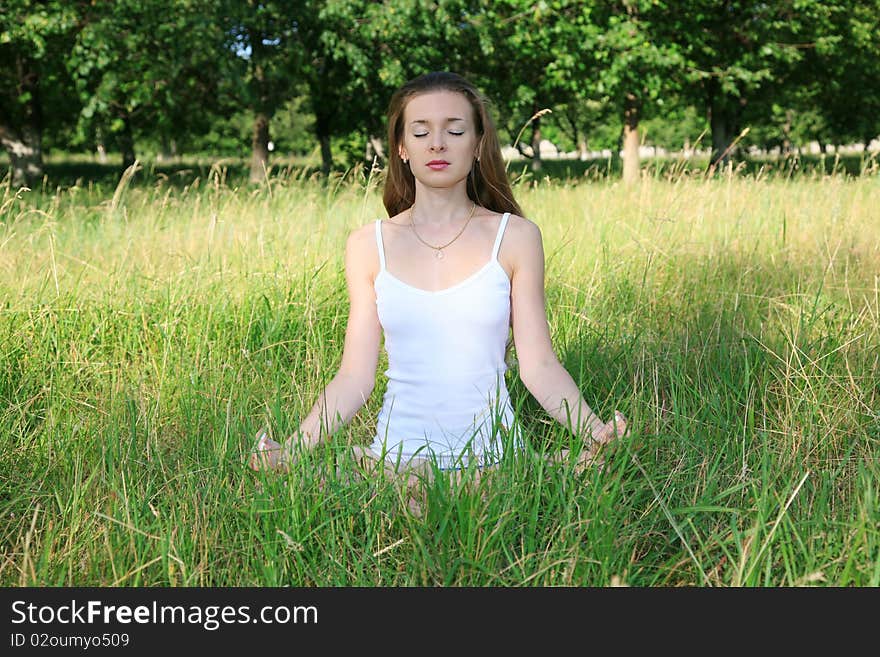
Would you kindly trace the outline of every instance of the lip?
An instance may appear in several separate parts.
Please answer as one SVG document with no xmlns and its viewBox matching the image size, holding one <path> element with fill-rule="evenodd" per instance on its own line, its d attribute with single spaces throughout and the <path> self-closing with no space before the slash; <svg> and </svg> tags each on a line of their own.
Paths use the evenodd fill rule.
<svg viewBox="0 0 880 657">
<path fill-rule="evenodd" d="M 449 166 L 449 162 L 442 160 L 433 160 L 429 162 L 428 161 L 427 166 L 435 170 L 441 170 Z"/>
</svg>

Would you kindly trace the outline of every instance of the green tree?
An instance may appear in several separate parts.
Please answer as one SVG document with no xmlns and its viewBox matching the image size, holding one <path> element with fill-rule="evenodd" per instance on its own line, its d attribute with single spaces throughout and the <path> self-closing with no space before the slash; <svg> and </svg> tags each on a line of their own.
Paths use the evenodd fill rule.
<svg viewBox="0 0 880 657">
<path fill-rule="evenodd" d="M 76 3 L 58 1 L 38 2 L 31 0 L 5 0 L 0 15 L 0 142 L 10 158 L 12 181 L 14 186 L 33 185 L 43 177 L 43 132 L 47 122 L 67 120 L 70 103 L 61 100 L 71 87 L 63 65 L 62 54 L 69 50 L 73 32 L 77 24 Z"/>
<path fill-rule="evenodd" d="M 823 31 L 816 40 L 816 46 L 805 55 L 803 77 L 811 80 L 808 109 L 821 116 L 823 131 L 821 137 L 823 142 L 843 143 L 855 141 L 868 146 L 871 140 L 880 134 L 880 31 L 880 0 L 839 0 L 832 3 L 826 3 L 827 18 Z"/>
<path fill-rule="evenodd" d="M 657 22 L 664 20 L 669 10 L 666 3 L 646 0 L 601 0 L 589 3 L 560 0 L 544 3 L 554 18 L 547 27 L 544 45 L 550 61 L 545 65 L 546 87 L 552 89 L 551 98 L 566 99 L 567 115 L 597 121 L 611 113 L 620 117 L 623 128 L 621 138 L 624 155 L 624 182 L 639 180 L 639 124 L 646 112 L 650 113 L 662 97 L 675 92 L 674 73 L 681 65 L 682 60 L 676 44 L 657 39 Z M 572 104 L 580 105 L 581 110 L 573 110 Z"/>
<path fill-rule="evenodd" d="M 83 141 L 113 139 L 122 153 L 123 167 L 131 165 L 136 159 L 136 135 L 143 134 L 157 140 L 167 148 L 194 131 L 207 129 L 207 118 L 216 107 L 217 90 L 222 71 L 217 64 L 222 35 L 212 12 L 213 4 L 207 0 L 120 0 L 115 2 L 90 4 L 83 12 L 82 24 L 67 60 L 70 73 L 76 82 L 83 108 L 80 117 L 80 136 Z"/>
<path fill-rule="evenodd" d="M 376 99 L 377 76 L 374 70 L 373 44 L 368 26 L 375 17 L 372 13 L 380 3 L 350 0 L 342 2 L 315 2 L 314 10 L 306 16 L 302 31 L 303 64 L 301 74 L 308 92 L 309 106 L 314 117 L 313 129 L 320 148 L 322 171 L 326 174 L 335 166 L 331 143 L 334 137 L 340 137 L 353 132 L 359 134 L 376 128 L 380 114 L 369 104 Z"/>
<path fill-rule="evenodd" d="M 593 52 L 599 64 L 597 91 L 608 93 L 622 117 L 623 181 L 632 183 L 639 179 L 639 124 L 646 113 L 654 109 L 658 100 L 665 96 L 671 96 L 676 91 L 674 72 L 680 68 L 682 60 L 679 49 L 674 42 L 658 39 L 659 26 L 672 9 L 667 3 L 648 0 L 622 0 L 597 3 L 591 28 L 586 31 L 584 49 Z"/>
<path fill-rule="evenodd" d="M 317 3 L 306 0 L 248 0 L 244 3 L 237 0 L 225 0 L 220 5 L 226 39 L 226 56 L 232 60 L 232 67 L 239 64 L 241 71 L 239 82 L 231 91 L 239 106 L 250 109 L 252 117 L 250 180 L 256 183 L 264 179 L 269 167 L 269 149 L 271 120 L 277 109 L 290 100 L 294 93 L 301 74 L 303 31 L 315 22 L 310 17 L 318 10 Z"/>
<path fill-rule="evenodd" d="M 822 4 L 804 0 L 785 0 L 767 3 L 762 0 L 687 0 L 676 4 L 676 11 L 669 13 L 666 21 L 659 23 L 657 38 L 675 43 L 685 58 L 682 86 L 690 102 L 705 109 L 712 136 L 712 164 L 717 165 L 727 161 L 744 129 L 752 120 L 759 123 L 771 121 L 772 107 L 791 87 L 796 66 L 807 49 L 812 48 L 818 17 L 822 12 Z"/>
<path fill-rule="evenodd" d="M 530 168 L 536 172 L 542 168 L 540 144 L 545 137 L 545 126 L 554 124 L 554 113 L 569 105 L 574 93 L 559 58 L 567 56 L 560 44 L 560 6 L 572 3 L 552 3 L 521 0 L 504 0 L 499 2 L 481 3 L 469 17 L 477 44 L 472 48 L 471 65 L 477 82 L 495 102 L 500 114 L 499 123 L 507 129 L 514 146 L 531 159 Z"/>
<path fill-rule="evenodd" d="M 396 88 L 413 77 L 432 70 L 450 70 L 472 77 L 477 59 L 477 35 L 469 19 L 482 3 L 459 0 L 384 0 L 379 2 L 364 0 L 338 0 L 320 3 L 319 11 L 309 14 L 315 21 L 304 32 L 304 58 L 303 75 L 307 83 L 315 120 L 316 135 L 321 145 L 323 167 L 326 171 L 333 165 L 329 139 L 334 136 L 356 145 L 362 158 L 370 149 L 381 159 L 388 156 L 383 147 L 384 115 L 391 95 Z"/>
</svg>

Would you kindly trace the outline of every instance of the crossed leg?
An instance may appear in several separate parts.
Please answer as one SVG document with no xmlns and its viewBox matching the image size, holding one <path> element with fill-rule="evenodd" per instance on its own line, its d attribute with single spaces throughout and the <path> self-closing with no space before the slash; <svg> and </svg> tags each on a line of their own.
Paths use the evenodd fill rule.
<svg viewBox="0 0 880 657">
<path fill-rule="evenodd" d="M 382 473 L 387 480 L 401 486 L 401 490 L 409 509 L 415 516 L 420 517 L 426 502 L 427 485 L 433 481 L 434 471 L 431 461 L 425 458 L 416 457 L 399 464 L 392 464 L 368 447 L 356 445 L 349 447 L 349 456 L 364 476 L 372 478 Z M 604 467 L 604 447 L 613 440 L 628 433 L 626 420 L 621 413 L 615 411 L 615 417 L 602 428 L 589 446 L 582 450 L 575 465 L 575 473 L 580 474 L 593 466 Z M 289 464 L 282 459 L 282 446 L 270 438 L 265 430 L 260 432 L 256 449 L 250 456 L 249 465 L 254 470 L 268 469 L 287 470 Z M 450 474 L 453 485 L 460 485 L 468 474 L 469 482 L 477 485 L 489 472 L 496 470 L 496 466 L 475 469 L 472 473 L 462 470 L 452 470 Z M 546 457 L 547 462 L 553 464 L 564 464 L 569 462 L 571 457 L 570 450 L 562 450 L 557 454 Z M 337 462 L 337 472 L 341 474 L 342 470 Z"/>
<path fill-rule="evenodd" d="M 350 451 L 351 457 L 366 477 L 377 477 L 381 471 L 386 479 L 399 485 L 409 510 L 415 517 L 421 517 L 427 500 L 427 487 L 434 480 L 435 470 L 431 461 L 425 458 L 414 457 L 398 465 L 391 463 L 368 447 L 360 446 L 351 446 Z M 497 465 L 474 469 L 467 481 L 477 486 L 485 475 L 497 467 Z M 466 479 L 467 470 L 457 469 L 448 471 L 454 486 L 460 486 Z"/>
</svg>

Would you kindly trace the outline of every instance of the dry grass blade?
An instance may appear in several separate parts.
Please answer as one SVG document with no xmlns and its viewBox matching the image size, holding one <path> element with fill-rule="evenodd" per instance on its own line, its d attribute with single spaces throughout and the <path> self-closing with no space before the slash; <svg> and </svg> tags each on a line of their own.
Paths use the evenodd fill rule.
<svg viewBox="0 0 880 657">
<path fill-rule="evenodd" d="M 135 174 L 142 168 L 137 159 L 133 164 L 126 168 L 121 176 L 116 188 L 109 207 L 109 212 L 112 216 L 115 212 L 126 190 Z"/>
</svg>

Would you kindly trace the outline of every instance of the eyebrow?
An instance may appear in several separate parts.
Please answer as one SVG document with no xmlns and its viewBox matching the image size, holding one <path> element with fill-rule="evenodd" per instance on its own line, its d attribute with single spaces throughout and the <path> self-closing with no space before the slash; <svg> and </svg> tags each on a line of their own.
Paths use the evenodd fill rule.
<svg viewBox="0 0 880 657">
<path fill-rule="evenodd" d="M 424 119 L 419 119 L 411 122 L 411 125 L 420 124 L 427 124 L 431 122 Z M 447 123 L 452 122 L 461 121 L 465 121 L 465 119 L 457 117 L 450 117 L 445 120 Z"/>
</svg>

